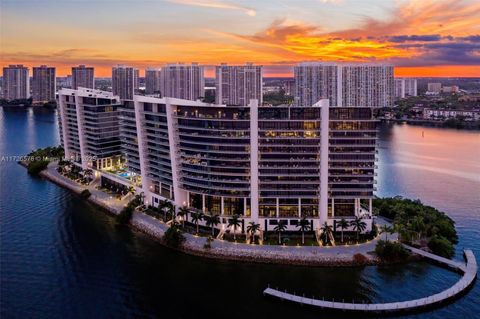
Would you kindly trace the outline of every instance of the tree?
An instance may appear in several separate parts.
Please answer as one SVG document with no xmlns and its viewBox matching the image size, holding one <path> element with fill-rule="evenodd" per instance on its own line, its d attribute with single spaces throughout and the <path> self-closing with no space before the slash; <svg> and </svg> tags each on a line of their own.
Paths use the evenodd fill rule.
<svg viewBox="0 0 480 319">
<path fill-rule="evenodd" d="M 174 221 L 173 221 L 170 226 L 164 234 L 162 238 L 163 242 L 168 246 L 174 248 L 178 248 L 182 245 L 185 240 L 185 238 L 181 232 L 179 228 L 178 222 Z"/>
<path fill-rule="evenodd" d="M 332 226 L 328 225 L 327 221 L 326 223 L 325 221 L 321 228 L 322 233 L 325 234 L 325 242 L 324 240 L 325 246 L 328 242 L 329 235 L 333 234 L 332 233 Z"/>
<path fill-rule="evenodd" d="M 169 202 L 166 200 L 162 200 L 164 201 L 160 201 L 158 206 L 157 208 L 158 210 L 163 216 L 164 221 L 166 221 L 166 212 L 169 206 Z"/>
<path fill-rule="evenodd" d="M 279 221 L 277 225 L 277 226 L 274 227 L 274 231 L 278 232 L 278 243 L 281 244 L 281 233 L 285 231 L 287 228 L 286 224 L 284 222 L 280 221 Z"/>
<path fill-rule="evenodd" d="M 336 224 L 340 227 L 341 231 L 341 241 L 343 244 L 344 240 L 344 230 L 347 229 L 350 225 L 348 221 L 343 218 Z"/>
<path fill-rule="evenodd" d="M 89 178 L 89 180 L 91 180 L 93 175 L 94 174 L 92 169 L 86 169 L 84 172 L 84 176 Z"/>
<path fill-rule="evenodd" d="M 253 242 L 255 242 L 255 236 L 256 232 L 260 230 L 260 224 L 256 224 L 255 222 L 250 222 L 247 227 L 247 232 L 251 235 L 252 241 Z"/>
<path fill-rule="evenodd" d="M 214 236 L 214 234 L 215 226 L 219 224 L 220 223 L 220 219 L 218 215 L 205 215 L 204 218 L 206 222 L 207 226 L 211 227 L 212 235 L 213 238 Z"/>
<path fill-rule="evenodd" d="M 388 234 L 393 234 L 395 231 L 396 230 L 392 227 L 388 225 L 384 225 L 382 228 L 381 233 L 384 233 L 385 235 L 385 241 L 388 241 Z"/>
<path fill-rule="evenodd" d="M 302 245 L 306 244 L 305 243 L 304 239 L 304 235 L 305 231 L 309 231 L 310 229 L 310 224 L 308 220 L 304 217 L 302 217 L 298 222 L 297 227 L 302 233 Z"/>
<path fill-rule="evenodd" d="M 365 230 L 367 226 L 365 222 L 363 221 L 363 217 L 361 216 L 357 216 L 351 223 L 351 225 L 356 232 L 357 234 L 356 236 L 357 240 L 358 243 L 359 239 L 359 233 Z"/>
<path fill-rule="evenodd" d="M 202 212 L 194 211 L 195 212 L 191 212 L 190 215 L 192 222 L 195 223 L 196 227 L 196 232 L 198 235 L 199 231 L 199 221 L 200 221 L 204 218 L 204 214 Z"/>
<path fill-rule="evenodd" d="M 169 201 L 167 204 L 166 209 L 167 207 L 166 213 L 167 211 L 168 216 L 170 216 L 172 221 L 174 221 L 176 217 L 176 209 L 175 205 L 171 202 Z"/>
<path fill-rule="evenodd" d="M 236 229 L 241 226 L 241 223 L 238 215 L 233 215 L 231 219 L 228 220 L 228 227 L 233 227 L 234 240 L 236 241 Z"/>
<path fill-rule="evenodd" d="M 182 228 L 184 227 L 184 223 L 185 221 L 188 217 L 189 210 L 186 206 L 182 206 L 178 211 L 177 216 L 181 217 L 182 227 Z"/>
</svg>

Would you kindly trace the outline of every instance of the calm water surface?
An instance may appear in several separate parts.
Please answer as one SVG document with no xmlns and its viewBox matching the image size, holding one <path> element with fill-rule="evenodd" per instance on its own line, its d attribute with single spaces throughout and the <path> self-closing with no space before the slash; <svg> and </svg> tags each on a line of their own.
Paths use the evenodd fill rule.
<svg viewBox="0 0 480 319">
<path fill-rule="evenodd" d="M 23 168 L 14 162 L 1 161 L 0 169 L 0 318 L 136 318 L 145 317 L 192 318 L 200 316 L 240 318 L 250 317 L 343 318 L 343 314 L 338 315 L 263 298 L 262 291 L 268 284 L 327 298 L 377 302 L 417 298 L 443 290 L 458 279 L 457 275 L 427 263 L 414 263 L 404 266 L 380 268 L 375 267 L 338 269 L 273 266 L 212 261 L 184 255 L 165 248 L 141 234 L 124 227 L 117 227 L 111 218 L 69 192 L 45 180 L 29 176 Z M 457 254 L 460 259 L 462 247 L 473 248 L 478 258 L 480 250 L 480 133 L 396 125 L 382 127 L 378 184 L 379 196 L 403 195 L 421 200 L 447 212 L 456 221 L 460 237 Z M 6 110 L 0 108 L 0 155 L 22 155 L 35 148 L 59 144 L 55 113 L 50 111 Z M 480 287 L 478 283 L 470 293 L 453 304 L 424 314 L 412 315 L 407 318 L 476 318 L 480 312 Z"/>
</svg>

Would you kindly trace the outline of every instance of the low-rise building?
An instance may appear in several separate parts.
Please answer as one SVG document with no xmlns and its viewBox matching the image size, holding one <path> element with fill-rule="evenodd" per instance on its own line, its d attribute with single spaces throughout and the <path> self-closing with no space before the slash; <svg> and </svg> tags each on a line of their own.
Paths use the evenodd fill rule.
<svg viewBox="0 0 480 319">
<path fill-rule="evenodd" d="M 462 118 L 468 121 L 473 121 L 480 120 L 480 109 L 463 110 L 443 109 L 439 109 L 425 108 L 423 111 L 423 117 L 426 119 L 443 120 L 451 118 Z"/>
</svg>

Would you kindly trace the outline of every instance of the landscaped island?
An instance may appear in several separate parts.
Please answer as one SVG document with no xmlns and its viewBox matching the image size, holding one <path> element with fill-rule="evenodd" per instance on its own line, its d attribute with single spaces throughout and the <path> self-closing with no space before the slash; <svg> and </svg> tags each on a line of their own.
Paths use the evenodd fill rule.
<svg viewBox="0 0 480 319">
<path fill-rule="evenodd" d="M 424 249 L 428 249 L 435 254 L 449 258 L 453 256 L 454 252 L 454 245 L 459 242 L 454 221 L 444 213 L 430 206 L 425 205 L 419 200 L 406 199 L 398 196 L 391 198 L 381 198 L 375 199 L 373 204 L 379 215 L 392 220 L 393 227 L 385 227 L 382 231 L 387 237 L 389 233 L 398 233 L 399 241 L 417 247 Z M 387 239 L 378 243 L 377 248 L 377 254 L 382 255 L 381 253 L 397 255 L 401 258 L 406 256 L 405 251 L 391 243 L 386 243 Z M 385 253 L 386 249 L 389 252 Z"/>
<path fill-rule="evenodd" d="M 129 224 L 160 239 L 165 245 L 191 253 L 208 257 L 251 261 L 274 262 L 310 265 L 361 265 L 409 261 L 410 254 L 401 244 L 406 244 L 431 251 L 436 254 L 450 258 L 454 251 L 453 246 L 458 240 L 453 221 L 448 216 L 432 207 L 424 205 L 420 202 L 399 197 L 375 199 L 373 205 L 377 217 L 371 231 L 367 231 L 363 215 L 350 220 L 342 219 L 335 222 L 333 227 L 326 223 L 318 229 L 312 229 L 311 225 L 305 217 L 298 217 L 295 231 L 287 231 L 282 219 L 272 229 L 262 230 L 261 225 L 255 222 L 243 223 L 241 215 L 223 216 L 206 213 L 186 206 L 176 207 L 170 200 L 162 200 L 157 207 L 146 204 L 144 193 L 136 194 L 134 188 L 121 190 L 102 187 L 96 173 L 90 169 L 83 169 L 74 163 L 63 158 L 63 149 L 59 147 L 51 147 L 31 152 L 27 160 L 22 163 L 30 172 L 42 175 L 63 186 L 72 189 L 84 198 L 96 203 L 114 213 L 119 224 Z"/>
</svg>

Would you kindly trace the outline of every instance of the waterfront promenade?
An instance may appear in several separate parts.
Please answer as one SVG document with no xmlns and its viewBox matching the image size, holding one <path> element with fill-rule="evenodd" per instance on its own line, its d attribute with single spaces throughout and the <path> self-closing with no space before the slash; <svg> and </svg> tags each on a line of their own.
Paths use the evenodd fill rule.
<svg viewBox="0 0 480 319">
<path fill-rule="evenodd" d="M 463 293 L 471 287 L 476 279 L 478 268 L 474 253 L 470 250 L 464 250 L 464 256 L 467 263 L 462 263 L 444 258 L 406 245 L 403 246 L 415 253 L 458 271 L 462 273 L 462 277 L 452 287 L 433 295 L 413 300 L 397 302 L 385 303 L 360 304 L 330 301 L 316 299 L 281 291 L 269 287 L 264 290 L 264 295 L 269 296 L 296 303 L 332 310 L 371 313 L 388 313 L 412 311 L 436 306 L 455 298 Z"/>
<path fill-rule="evenodd" d="M 380 262 L 373 252 L 377 242 L 382 236 L 378 236 L 372 240 L 363 244 L 328 246 L 323 247 L 317 246 L 291 246 L 269 245 L 258 245 L 232 242 L 218 239 L 212 240 L 207 250 L 204 246 L 208 238 L 198 236 L 188 233 L 183 233 L 186 239 L 181 250 L 192 255 L 225 260 L 235 260 L 253 262 L 319 266 L 351 266 L 360 265 L 354 259 L 354 254 L 361 254 L 366 258 L 362 265 L 374 265 Z M 56 163 L 51 163 L 46 170 L 42 171 L 40 175 L 54 182 L 79 194 L 86 188 L 92 193 L 88 200 L 104 208 L 114 215 L 118 214 L 128 203 L 128 197 L 121 200 L 114 198 L 103 191 L 96 188 L 95 182 L 89 185 L 82 185 L 75 182 L 58 173 Z M 130 222 L 133 228 L 160 240 L 169 226 L 162 221 L 139 211 L 135 211 Z M 384 219 L 378 218 L 376 223 L 381 226 L 387 223 Z M 394 234 L 390 239 L 396 239 Z"/>
</svg>

